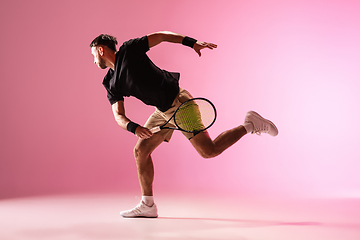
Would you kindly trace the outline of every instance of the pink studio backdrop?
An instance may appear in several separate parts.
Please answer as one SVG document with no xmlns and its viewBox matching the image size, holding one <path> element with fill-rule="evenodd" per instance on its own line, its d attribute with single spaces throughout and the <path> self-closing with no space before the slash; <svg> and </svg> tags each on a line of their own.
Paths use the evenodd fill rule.
<svg viewBox="0 0 360 240">
<path fill-rule="evenodd" d="M 0 42 L 1 105 L 0 198 L 25 195 L 70 192 L 139 190 L 132 150 L 137 138 L 116 126 L 101 81 L 106 72 L 95 67 L 88 45 L 99 33 L 109 33 L 118 37 L 119 42 L 160 30 L 169 30 L 218 44 L 218 50 L 204 50 L 201 59 L 189 48 L 165 42 L 147 53 L 160 68 L 181 72 L 180 84 L 194 95 L 210 98 L 217 107 L 219 116 L 210 133 L 213 138 L 223 131 L 242 123 L 247 110 L 255 110 L 276 123 L 280 132 L 278 137 L 248 135 L 218 158 L 203 160 L 180 133 L 175 133 L 170 144 L 162 144 L 153 155 L 155 166 L 155 193 L 170 191 L 230 191 L 249 196 L 274 197 L 301 196 L 360 196 L 360 142 L 359 138 L 360 100 L 360 3 L 356 1 L 168 1 L 32 1 L 17 0 L 0 2 L 1 35 Z M 144 123 L 153 109 L 132 98 L 125 100 L 127 114 L 133 121 Z"/>
</svg>

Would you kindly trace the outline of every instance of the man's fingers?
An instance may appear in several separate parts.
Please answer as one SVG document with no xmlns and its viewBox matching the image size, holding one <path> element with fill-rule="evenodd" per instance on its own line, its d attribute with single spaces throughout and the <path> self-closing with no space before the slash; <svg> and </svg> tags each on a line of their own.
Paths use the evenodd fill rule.
<svg viewBox="0 0 360 240">
<path fill-rule="evenodd" d="M 217 48 L 217 45 L 212 43 L 206 43 L 206 46 L 211 49 L 216 48 Z"/>
<path fill-rule="evenodd" d="M 205 48 L 211 49 L 211 50 L 218 47 L 217 46 L 217 45 L 212 43 L 202 42 L 200 42 L 198 41 L 193 48 L 194 48 L 194 49 L 199 56 L 200 58 L 201 56 L 201 50 Z"/>
<path fill-rule="evenodd" d="M 150 138 L 153 134 L 149 131 L 145 131 L 142 133 L 142 137 L 148 139 L 146 138 Z"/>
<path fill-rule="evenodd" d="M 138 137 L 142 139 L 148 139 L 153 135 L 143 134 L 139 134 L 139 136 Z"/>
<path fill-rule="evenodd" d="M 201 47 L 204 48 L 211 48 L 209 49 L 217 48 L 217 45 L 212 43 L 204 42 L 200 42 Z"/>
<path fill-rule="evenodd" d="M 211 49 L 216 48 L 217 48 L 217 45 L 215 44 L 210 43 L 209 46 L 211 46 Z"/>
<path fill-rule="evenodd" d="M 149 129 L 143 127 L 139 128 L 138 126 L 139 129 L 140 130 L 136 132 L 137 137 L 142 139 L 146 139 L 150 138 L 153 134 Z"/>
</svg>

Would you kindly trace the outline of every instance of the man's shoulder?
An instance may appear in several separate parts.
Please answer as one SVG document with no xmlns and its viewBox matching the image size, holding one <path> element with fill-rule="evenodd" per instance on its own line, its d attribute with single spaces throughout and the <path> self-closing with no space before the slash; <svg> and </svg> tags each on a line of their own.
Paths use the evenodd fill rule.
<svg viewBox="0 0 360 240">
<path fill-rule="evenodd" d="M 139 38 L 136 38 L 130 39 L 126 41 L 120 46 L 119 51 L 120 51 L 123 49 L 131 49 L 143 51 L 145 52 L 149 50 L 149 47 L 147 35 L 144 36 Z"/>
<path fill-rule="evenodd" d="M 135 38 L 132 38 L 124 42 L 123 41 L 123 45 L 129 46 L 128 45 L 136 44 L 143 41 L 147 41 L 147 35 L 144 36 Z"/>
</svg>

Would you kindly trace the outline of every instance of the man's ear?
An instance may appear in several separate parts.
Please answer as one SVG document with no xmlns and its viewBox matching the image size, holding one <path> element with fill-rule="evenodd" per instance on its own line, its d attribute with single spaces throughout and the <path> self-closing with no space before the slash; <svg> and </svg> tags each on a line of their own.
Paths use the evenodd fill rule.
<svg viewBox="0 0 360 240">
<path fill-rule="evenodd" d="M 99 55 L 102 56 L 104 55 L 104 48 L 101 46 L 98 47 Z"/>
</svg>

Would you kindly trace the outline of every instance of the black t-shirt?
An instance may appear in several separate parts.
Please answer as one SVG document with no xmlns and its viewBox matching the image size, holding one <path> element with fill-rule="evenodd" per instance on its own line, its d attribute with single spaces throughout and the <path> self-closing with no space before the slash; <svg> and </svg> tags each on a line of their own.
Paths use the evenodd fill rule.
<svg viewBox="0 0 360 240">
<path fill-rule="evenodd" d="M 164 112 L 170 108 L 179 91 L 179 73 L 172 73 L 158 68 L 149 58 L 146 53 L 149 49 L 149 45 L 147 36 L 140 38 L 132 39 L 123 43 L 116 55 L 115 65 L 114 70 L 110 69 L 104 78 L 103 84 L 107 91 L 107 97 L 111 104 L 113 104 L 119 101 L 124 101 L 124 97 L 134 96 L 143 102 L 148 105 L 156 106 L 159 110 Z"/>
</svg>

